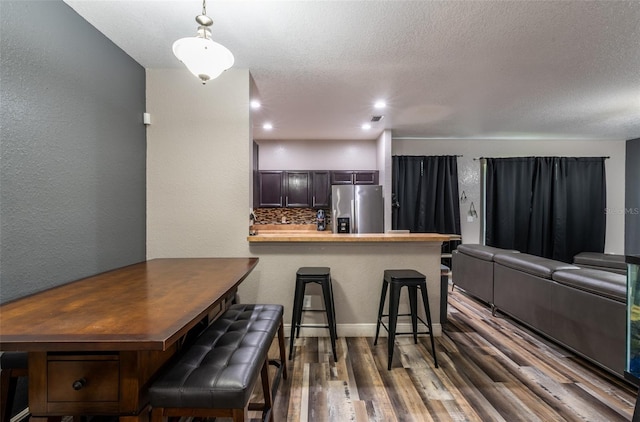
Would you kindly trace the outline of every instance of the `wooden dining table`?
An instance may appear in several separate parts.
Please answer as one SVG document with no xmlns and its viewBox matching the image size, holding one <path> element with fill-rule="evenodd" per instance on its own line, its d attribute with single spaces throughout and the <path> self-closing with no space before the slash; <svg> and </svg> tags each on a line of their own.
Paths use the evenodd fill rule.
<svg viewBox="0 0 640 422">
<path fill-rule="evenodd" d="M 0 351 L 28 351 L 29 407 L 32 420 L 38 421 L 62 416 L 115 415 L 123 422 L 139 421 L 147 417 L 147 390 L 156 373 L 181 347 L 187 335 L 195 331 L 194 327 L 209 323 L 224 311 L 235 296 L 238 286 L 258 264 L 258 258 L 169 258 L 149 260 L 82 279 L 0 305 Z"/>
</svg>

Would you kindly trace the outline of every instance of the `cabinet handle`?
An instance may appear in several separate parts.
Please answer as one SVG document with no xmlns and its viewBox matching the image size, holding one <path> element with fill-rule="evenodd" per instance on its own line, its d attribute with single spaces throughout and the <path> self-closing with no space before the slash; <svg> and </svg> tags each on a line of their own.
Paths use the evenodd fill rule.
<svg viewBox="0 0 640 422">
<path fill-rule="evenodd" d="M 288 194 L 285 198 L 285 206 L 288 206 L 289 201 L 288 200 Z"/>
<path fill-rule="evenodd" d="M 82 389 L 82 388 L 86 386 L 87 380 L 83 377 L 73 382 L 72 387 L 73 389 L 77 391 Z"/>
<path fill-rule="evenodd" d="M 312 200 L 312 206 L 315 206 L 316 202 L 316 198 L 314 194 Z"/>
</svg>

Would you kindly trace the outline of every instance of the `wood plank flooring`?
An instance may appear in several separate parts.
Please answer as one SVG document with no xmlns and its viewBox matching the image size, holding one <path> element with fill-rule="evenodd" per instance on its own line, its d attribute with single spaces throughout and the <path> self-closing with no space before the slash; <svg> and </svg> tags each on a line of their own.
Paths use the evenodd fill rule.
<svg viewBox="0 0 640 422">
<path fill-rule="evenodd" d="M 338 338 L 338 363 L 333 360 L 328 338 L 301 338 L 297 340 L 294 360 L 289 362 L 289 380 L 283 380 L 275 398 L 274 421 L 579 421 L 631 421 L 636 394 L 636 389 L 559 347 L 548 342 L 502 315 L 494 317 L 486 306 L 468 297 L 456 289 L 449 295 L 449 318 L 442 337 L 435 338 L 440 368 L 434 368 L 428 337 L 420 338 L 418 345 L 413 344 L 411 335 L 398 337 L 391 371 L 387 371 L 386 337 L 373 346 L 373 338 Z"/>
</svg>

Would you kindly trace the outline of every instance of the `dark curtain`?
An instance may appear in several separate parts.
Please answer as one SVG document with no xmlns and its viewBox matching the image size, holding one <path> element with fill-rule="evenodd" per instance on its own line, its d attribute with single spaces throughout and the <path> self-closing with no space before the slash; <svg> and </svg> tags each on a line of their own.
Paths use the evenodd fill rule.
<svg viewBox="0 0 640 422">
<path fill-rule="evenodd" d="M 392 229 L 407 229 L 412 232 L 425 233 L 429 232 L 453 234 L 461 234 L 458 186 L 457 163 L 457 156 L 392 156 L 392 178 L 393 208 Z"/>
<path fill-rule="evenodd" d="M 487 159 L 486 176 L 486 221 L 485 232 L 487 245 L 518 250 L 524 252 L 571 263 L 575 254 L 585 251 L 603 252 L 604 248 L 606 195 L 604 158 L 540 157 L 523 157 L 521 158 Z"/>
<path fill-rule="evenodd" d="M 577 253 L 585 251 L 604 252 L 606 225 L 606 183 L 604 158 L 578 158 L 562 157 L 557 160 L 556 169 L 556 178 L 553 213 L 554 217 L 554 259 L 573 258 Z"/>
</svg>

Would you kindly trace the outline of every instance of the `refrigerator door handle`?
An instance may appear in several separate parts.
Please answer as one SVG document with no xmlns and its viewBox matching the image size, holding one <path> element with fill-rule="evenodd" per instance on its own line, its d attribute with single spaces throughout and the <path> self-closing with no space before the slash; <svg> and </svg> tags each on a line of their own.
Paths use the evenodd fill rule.
<svg viewBox="0 0 640 422">
<path fill-rule="evenodd" d="M 357 220 L 355 212 L 355 200 L 351 198 L 351 214 L 352 218 L 351 227 L 350 233 L 358 233 Z"/>
</svg>

